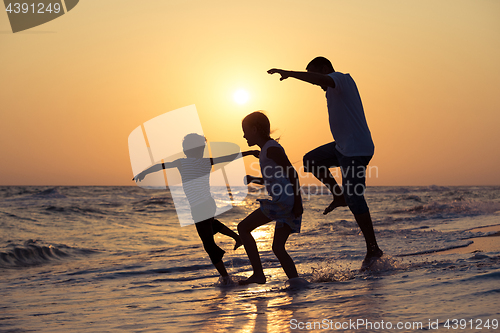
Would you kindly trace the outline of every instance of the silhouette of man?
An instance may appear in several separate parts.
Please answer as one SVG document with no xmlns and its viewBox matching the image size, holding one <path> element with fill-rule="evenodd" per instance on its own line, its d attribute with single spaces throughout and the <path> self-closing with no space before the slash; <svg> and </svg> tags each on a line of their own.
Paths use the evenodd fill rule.
<svg viewBox="0 0 500 333">
<path fill-rule="evenodd" d="M 323 211 L 325 215 L 339 207 L 348 206 L 363 234 L 366 242 L 367 252 L 362 264 L 361 271 L 369 268 L 372 263 L 383 255 L 383 251 L 378 247 L 368 206 L 364 197 L 366 176 L 366 167 L 374 154 L 374 146 L 366 120 L 362 103 L 356 84 L 350 75 L 335 71 L 330 61 L 323 57 L 316 57 L 306 66 L 306 72 L 282 70 L 274 68 L 269 70 L 269 74 L 277 73 L 281 75 L 280 82 L 290 77 L 321 87 L 326 93 L 330 129 L 335 141 L 319 147 L 307 153 L 303 158 L 304 170 L 311 173 L 328 187 L 333 196 L 332 203 Z M 342 172 L 342 188 L 338 185 L 330 171 L 331 167 L 340 167 Z"/>
</svg>

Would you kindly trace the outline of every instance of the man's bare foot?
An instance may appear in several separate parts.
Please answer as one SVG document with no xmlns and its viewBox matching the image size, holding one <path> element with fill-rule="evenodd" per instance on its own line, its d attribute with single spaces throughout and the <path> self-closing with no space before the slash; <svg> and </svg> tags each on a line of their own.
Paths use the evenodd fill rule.
<svg viewBox="0 0 500 333">
<path fill-rule="evenodd" d="M 383 251 L 379 249 L 378 249 L 371 253 L 367 253 L 362 263 L 362 265 L 360 269 L 360 273 L 361 272 L 368 270 L 377 260 L 383 256 Z"/>
<path fill-rule="evenodd" d="M 264 275 L 260 276 L 251 275 L 253 276 L 251 276 L 245 280 L 241 280 L 237 282 L 241 285 L 245 285 L 253 283 L 261 284 L 265 284 L 266 282 L 266 278 Z"/>
<path fill-rule="evenodd" d="M 324 210 L 323 215 L 326 215 L 338 207 L 346 207 L 347 205 L 343 196 L 337 196 L 339 197 L 335 197 L 334 199 L 328 207 Z"/>
</svg>

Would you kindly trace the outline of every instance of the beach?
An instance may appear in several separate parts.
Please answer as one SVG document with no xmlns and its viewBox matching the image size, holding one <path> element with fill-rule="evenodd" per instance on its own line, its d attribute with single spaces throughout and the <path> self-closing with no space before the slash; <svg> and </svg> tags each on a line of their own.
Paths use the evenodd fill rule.
<svg viewBox="0 0 500 333">
<path fill-rule="evenodd" d="M 473 232 L 484 232 L 489 234 L 483 237 L 472 238 L 473 243 L 469 245 L 464 247 L 447 250 L 442 252 L 442 254 L 447 254 L 458 253 L 463 254 L 479 252 L 500 252 L 500 226 L 488 226 L 490 227 L 476 228 L 470 231 Z"/>
<path fill-rule="evenodd" d="M 0 332 L 303 332 L 318 331 L 377 332 L 454 331 L 483 331 L 498 331 L 500 308 L 498 283 L 500 276 L 500 250 L 498 245 L 500 226 L 500 187 L 368 187 L 366 195 L 372 213 L 377 239 L 385 255 L 369 271 L 359 272 L 365 251 L 363 238 L 349 211 L 343 207 L 325 216 L 321 213 L 331 200 L 330 196 L 304 194 L 304 215 L 301 233 L 290 236 L 287 249 L 297 265 L 299 275 L 311 284 L 298 288 L 291 288 L 271 248 L 274 224 L 270 223 L 254 231 L 268 283 L 260 285 L 221 287 L 217 274 L 203 248 L 193 226 L 180 227 L 169 192 L 131 187 L 23 187 L 0 187 Z M 233 251 L 233 240 L 218 234 L 215 241 L 227 252 L 223 259 L 234 281 L 250 276 L 251 268 L 243 248 Z M 263 191 L 251 191 L 244 202 L 217 218 L 233 230 L 244 217 L 258 207 L 257 198 L 265 197 Z"/>
</svg>

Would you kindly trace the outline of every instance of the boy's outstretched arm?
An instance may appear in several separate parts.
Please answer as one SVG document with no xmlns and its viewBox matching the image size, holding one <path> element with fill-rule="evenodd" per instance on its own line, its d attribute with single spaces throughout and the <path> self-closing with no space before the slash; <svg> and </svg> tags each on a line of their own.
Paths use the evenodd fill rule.
<svg viewBox="0 0 500 333">
<path fill-rule="evenodd" d="M 142 181 L 145 177 L 147 174 L 159 171 L 163 169 L 178 167 L 179 165 L 179 160 L 172 161 L 174 162 L 160 163 L 156 164 L 141 172 L 132 179 L 133 180 L 138 181 Z"/>
<path fill-rule="evenodd" d="M 230 162 L 234 160 L 240 156 L 243 157 L 247 156 L 252 155 L 258 158 L 261 151 L 257 150 L 249 150 L 251 151 L 246 151 L 241 153 L 237 153 L 229 155 L 219 157 L 215 158 L 211 158 L 211 163 L 212 165 L 220 163 Z"/>
<path fill-rule="evenodd" d="M 273 68 L 273 69 L 268 70 L 268 73 L 271 74 L 277 73 L 281 75 L 280 82 L 290 77 L 306 82 L 316 85 L 324 87 L 330 87 L 334 88 L 335 84 L 334 80 L 328 75 L 314 72 L 291 71 Z"/>
</svg>

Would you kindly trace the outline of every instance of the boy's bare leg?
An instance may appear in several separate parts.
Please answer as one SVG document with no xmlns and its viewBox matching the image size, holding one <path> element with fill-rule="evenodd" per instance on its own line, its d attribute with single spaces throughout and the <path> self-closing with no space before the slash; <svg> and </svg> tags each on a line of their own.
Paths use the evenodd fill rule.
<svg viewBox="0 0 500 333">
<path fill-rule="evenodd" d="M 215 264 L 214 265 L 218 271 L 221 276 L 219 279 L 219 281 L 220 285 L 225 286 L 231 285 L 232 284 L 232 280 L 230 276 L 229 276 L 227 272 L 224 264 L 222 260 L 221 261 Z"/>
<path fill-rule="evenodd" d="M 225 266 L 222 260 L 217 263 L 214 264 L 214 265 L 219 273 L 222 277 L 227 277 L 228 275 L 227 271 L 226 270 Z"/>
<path fill-rule="evenodd" d="M 279 260 L 286 274 L 289 279 L 295 278 L 299 277 L 298 276 L 297 270 L 292 258 L 290 257 L 285 248 L 285 244 L 288 238 L 291 233 L 291 228 L 287 225 L 280 228 L 276 228 L 273 241 L 272 249 L 274 253 Z"/>
<path fill-rule="evenodd" d="M 324 210 L 323 214 L 325 215 L 332 211 L 338 207 L 346 207 L 347 205 L 343 193 L 342 188 L 338 184 L 333 176 L 330 171 L 323 168 L 317 168 L 320 170 L 313 170 L 313 175 L 324 184 L 325 184 L 332 194 L 333 195 L 333 199 L 330 205 Z"/>
<path fill-rule="evenodd" d="M 257 246 L 255 240 L 251 234 L 251 231 L 260 226 L 271 221 L 268 217 L 264 215 L 260 209 L 257 209 L 238 224 L 238 232 L 245 248 L 254 272 L 248 279 L 239 281 L 239 284 L 244 284 L 256 283 L 263 284 L 266 282 L 266 278 L 264 274 Z"/>
<path fill-rule="evenodd" d="M 228 236 L 234 239 L 235 240 L 235 244 L 233 250 L 235 250 L 241 246 L 243 245 L 243 244 L 239 235 L 224 225 L 220 230 L 219 232 L 224 235 Z"/>
</svg>

